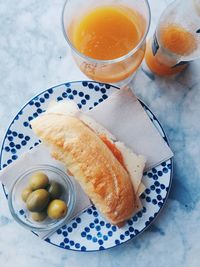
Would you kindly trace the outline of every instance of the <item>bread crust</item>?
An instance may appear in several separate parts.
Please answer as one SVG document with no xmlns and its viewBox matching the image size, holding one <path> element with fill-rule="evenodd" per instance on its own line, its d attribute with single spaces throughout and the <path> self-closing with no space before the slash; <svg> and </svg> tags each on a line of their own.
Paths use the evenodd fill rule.
<svg viewBox="0 0 200 267">
<path fill-rule="evenodd" d="M 39 138 L 50 146 L 52 155 L 54 158 L 63 162 L 68 170 L 72 173 L 83 189 L 98 209 L 107 220 L 116 225 L 125 221 L 131 217 L 137 207 L 136 197 L 129 174 L 123 167 L 104 143 L 93 130 L 92 130 L 80 120 L 78 118 L 67 115 L 48 113 L 39 117 L 32 122 L 32 128 Z"/>
</svg>

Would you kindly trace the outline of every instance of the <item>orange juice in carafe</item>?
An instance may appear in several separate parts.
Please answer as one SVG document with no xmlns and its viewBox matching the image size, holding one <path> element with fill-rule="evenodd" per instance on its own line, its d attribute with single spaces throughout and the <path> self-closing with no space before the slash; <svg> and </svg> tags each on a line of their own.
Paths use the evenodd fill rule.
<svg viewBox="0 0 200 267">
<path fill-rule="evenodd" d="M 71 35 L 72 42 L 75 48 L 82 54 L 95 60 L 113 60 L 121 58 L 133 50 L 139 43 L 144 33 L 146 24 L 143 18 L 140 14 L 133 10 L 123 6 L 102 6 L 91 10 L 83 16 L 79 20 L 73 27 L 73 31 Z M 85 64 L 78 65 L 85 74 L 95 80 L 110 82 L 116 82 L 127 78 L 138 68 L 144 56 L 144 51 L 145 45 L 133 56 L 131 56 L 126 60 L 118 61 L 117 63 L 113 63 L 112 66 L 104 64 L 96 66 Z"/>
<path fill-rule="evenodd" d="M 145 56 L 146 62 L 150 70 L 155 73 L 159 75 L 170 75 L 178 73 L 185 69 L 190 61 L 200 57 L 200 11 L 200 0 L 175 0 L 165 9 L 160 19 L 153 37 L 148 43 L 146 52 Z"/>
<path fill-rule="evenodd" d="M 151 39 L 148 43 L 146 52 L 145 56 L 146 62 L 150 69 L 155 73 L 159 75 L 170 75 L 178 73 L 185 69 L 187 66 L 187 61 L 182 61 L 180 65 L 179 60 L 180 56 L 186 56 L 190 54 L 197 49 L 197 40 L 193 34 L 182 27 L 178 25 L 174 24 L 170 24 L 164 28 L 160 32 L 160 42 L 162 45 L 163 50 L 154 52 L 152 48 L 152 43 Z M 157 41 L 154 36 L 153 46 L 156 46 Z M 171 52 L 171 57 L 170 55 Z"/>
</svg>

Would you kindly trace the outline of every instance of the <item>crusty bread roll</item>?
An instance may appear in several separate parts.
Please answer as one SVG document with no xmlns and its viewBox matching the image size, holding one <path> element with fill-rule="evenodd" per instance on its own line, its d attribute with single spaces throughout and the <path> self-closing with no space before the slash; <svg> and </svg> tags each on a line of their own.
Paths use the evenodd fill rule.
<svg viewBox="0 0 200 267">
<path fill-rule="evenodd" d="M 143 191 L 144 193 L 144 188 L 146 187 L 142 184 L 141 180 L 143 176 L 143 171 L 145 166 L 146 160 L 144 157 L 145 156 L 137 155 L 123 143 L 117 140 L 115 136 L 102 126 L 93 119 L 84 113 L 80 113 L 78 116 L 81 120 L 82 121 L 92 129 L 99 136 L 104 138 L 104 142 L 106 138 L 107 142 L 111 144 L 112 147 L 112 144 L 115 151 L 116 149 L 120 152 L 124 166 L 128 172 L 130 176 L 135 192 L 137 192 L 137 196 L 140 196 Z M 58 105 L 61 106 L 61 103 Z"/>
<path fill-rule="evenodd" d="M 113 224 L 119 225 L 131 217 L 138 208 L 138 200 L 137 191 L 140 190 L 141 185 L 134 188 L 130 175 L 125 165 L 120 162 L 109 148 L 92 128 L 80 119 L 71 114 L 59 112 L 56 109 L 51 112 L 50 111 L 45 113 L 41 116 L 32 121 L 32 129 L 43 142 L 50 146 L 52 156 L 56 159 L 62 161 L 75 178 L 80 184 L 85 192 L 105 218 Z"/>
<path fill-rule="evenodd" d="M 84 190 L 103 215 L 112 223 L 115 224 L 122 222 L 131 217 L 135 208 L 136 204 L 135 196 L 132 184 L 128 174 L 111 152 L 96 134 L 82 122 L 78 119 L 70 116 L 53 114 L 46 114 L 33 121 L 32 126 L 35 133 L 43 140 L 51 146 L 52 156 L 57 159 L 63 162 L 69 170 L 79 182 Z"/>
</svg>

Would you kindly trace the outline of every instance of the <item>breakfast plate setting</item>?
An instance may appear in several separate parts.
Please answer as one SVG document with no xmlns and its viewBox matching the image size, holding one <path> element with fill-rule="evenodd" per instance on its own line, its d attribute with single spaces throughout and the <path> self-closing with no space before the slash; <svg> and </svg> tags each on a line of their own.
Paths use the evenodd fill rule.
<svg viewBox="0 0 200 267">
<path fill-rule="evenodd" d="M 200 128 L 198 121 L 200 86 L 198 73 L 200 53 L 200 0 L 176 0 L 167 1 L 139 0 L 94 0 L 37 1 L 13 1 L 0 2 L 1 18 L 4 26 L 0 38 L 1 72 L 1 110 L 0 185 L 1 192 L 0 199 L 1 212 L 0 217 L 0 262 L 9 267 L 26 267 L 28 262 L 29 267 L 63 266 L 112 267 L 124 265 L 138 267 L 188 266 L 199 267 L 198 253 L 200 234 L 198 222 L 200 200 L 199 185 L 200 169 L 198 165 L 200 154 L 198 143 Z"/>
<path fill-rule="evenodd" d="M 124 243 L 137 236 L 145 230 L 154 220 L 159 214 L 167 199 L 170 188 L 172 177 L 172 168 L 173 162 L 172 157 L 149 169 L 145 170 L 143 174 L 142 181 L 144 188 L 140 195 L 141 206 L 135 214 L 128 219 L 121 226 L 117 220 L 116 223 L 112 223 L 109 219 L 108 213 L 99 212 L 98 202 L 96 206 L 94 200 L 89 206 L 66 223 L 64 221 L 42 238 L 46 241 L 63 249 L 68 249 L 78 251 L 98 251 L 114 247 Z M 22 155 L 34 150 L 41 145 L 41 141 L 34 132 L 31 125 L 33 120 L 43 115 L 52 102 L 62 103 L 68 100 L 73 100 L 81 111 L 86 112 L 93 110 L 98 106 L 109 100 L 110 96 L 120 89 L 110 84 L 105 84 L 92 81 L 77 81 L 75 82 L 69 82 L 47 89 L 32 99 L 20 110 L 11 123 L 5 135 L 1 150 L 0 164 L 3 171 L 10 168 L 19 161 Z M 156 127 L 157 131 L 168 146 L 168 141 L 164 131 L 155 114 L 141 101 L 139 101 L 143 109 L 150 119 L 152 124 Z M 4 188 L 5 196 L 8 198 L 9 191 L 5 180 L 0 176 Z M 24 216 L 24 208 L 22 208 L 19 216 Z M 37 231 L 32 230 L 35 234 L 40 236 Z M 55 157 L 57 160 L 60 156 Z M 121 121 L 118 121 L 119 126 Z M 69 172 L 69 177 L 72 176 Z"/>
</svg>

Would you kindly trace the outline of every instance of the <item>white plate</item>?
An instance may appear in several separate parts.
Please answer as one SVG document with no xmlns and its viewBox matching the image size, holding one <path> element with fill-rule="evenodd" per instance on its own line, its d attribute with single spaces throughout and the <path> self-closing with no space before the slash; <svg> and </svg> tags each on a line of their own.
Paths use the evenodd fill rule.
<svg viewBox="0 0 200 267">
<path fill-rule="evenodd" d="M 105 221 L 98 212 L 94 206 L 86 211 L 67 225 L 65 225 L 50 237 L 46 241 L 62 248 L 79 251 L 96 251 L 110 248 L 123 243 L 135 237 L 140 233 L 145 230 L 148 226 L 156 217 L 166 201 L 172 178 L 172 158 L 144 174 L 143 181 L 146 187 L 145 192 L 141 195 L 143 209 L 127 222 L 123 228 L 118 228 Z M 1 169 L 10 164 L 21 155 L 38 144 L 40 142 L 35 137 L 29 125 L 31 120 L 41 114 L 52 100 L 61 101 L 66 98 L 73 99 L 81 109 L 86 110 L 95 106 L 111 95 L 117 88 L 107 84 L 101 84 L 91 81 L 78 81 L 59 85 L 44 91 L 30 101 L 21 109 L 12 122 L 6 133 L 1 150 Z M 166 136 L 160 124 L 154 115 L 144 103 L 141 103 L 143 107 L 165 141 L 167 142 Z M 7 195 L 4 187 L 5 195 Z"/>
</svg>

